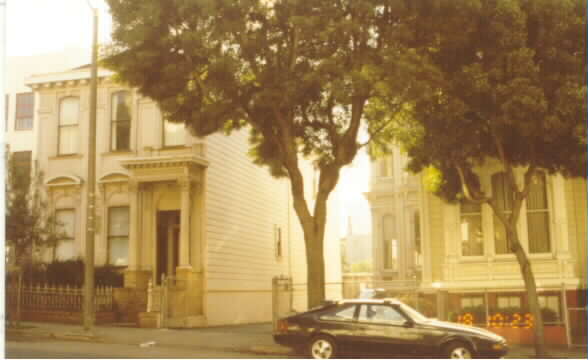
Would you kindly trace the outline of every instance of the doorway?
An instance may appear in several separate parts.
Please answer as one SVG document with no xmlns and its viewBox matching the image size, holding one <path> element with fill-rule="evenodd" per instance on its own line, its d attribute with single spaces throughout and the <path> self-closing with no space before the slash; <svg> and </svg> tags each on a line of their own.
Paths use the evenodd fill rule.
<svg viewBox="0 0 588 360">
<path fill-rule="evenodd" d="M 159 286 L 163 273 L 167 277 L 174 276 L 176 267 L 178 266 L 179 258 L 179 242 L 180 220 L 180 210 L 169 210 L 167 211 L 157 211 L 157 252 L 156 277 L 155 281 Z"/>
</svg>

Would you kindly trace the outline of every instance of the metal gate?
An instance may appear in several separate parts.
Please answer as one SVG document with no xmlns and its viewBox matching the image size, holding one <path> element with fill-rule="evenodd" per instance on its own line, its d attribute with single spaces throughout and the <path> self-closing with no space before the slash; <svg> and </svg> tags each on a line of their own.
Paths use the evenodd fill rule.
<svg viewBox="0 0 588 360">
<path fill-rule="evenodd" d="M 293 311 L 293 289 L 292 278 L 285 276 L 280 276 L 272 278 L 272 321 L 273 329 L 276 330 L 278 319 L 292 313 Z"/>
</svg>

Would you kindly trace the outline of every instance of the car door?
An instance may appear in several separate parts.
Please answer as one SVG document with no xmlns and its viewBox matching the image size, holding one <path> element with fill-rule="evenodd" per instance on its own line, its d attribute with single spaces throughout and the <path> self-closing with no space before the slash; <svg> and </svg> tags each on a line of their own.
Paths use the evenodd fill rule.
<svg viewBox="0 0 588 360">
<path fill-rule="evenodd" d="M 348 349 L 352 349 L 357 346 L 357 334 L 358 330 L 357 325 L 358 304 L 343 304 L 323 312 L 318 315 L 319 325 L 315 331 L 328 334 L 334 337 L 338 346 L 344 351 L 348 351 Z"/>
<path fill-rule="evenodd" d="M 359 310 L 358 319 L 357 321 L 359 329 L 357 342 L 358 350 L 366 354 L 375 354 L 393 357 L 397 356 L 402 357 L 418 352 L 418 347 L 423 345 L 423 337 L 419 330 L 413 327 L 404 315 L 394 307 L 388 304 L 363 304 Z"/>
</svg>

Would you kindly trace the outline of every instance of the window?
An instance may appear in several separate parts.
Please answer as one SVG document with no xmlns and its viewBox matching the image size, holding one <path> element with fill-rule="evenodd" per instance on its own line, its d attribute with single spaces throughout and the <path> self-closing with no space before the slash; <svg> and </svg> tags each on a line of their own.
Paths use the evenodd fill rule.
<svg viewBox="0 0 588 360">
<path fill-rule="evenodd" d="M 14 172 L 15 180 L 19 181 L 23 181 L 28 184 L 30 183 L 32 164 L 32 151 L 23 151 L 21 152 L 14 152 L 12 155 L 12 164 Z"/>
<path fill-rule="evenodd" d="M 482 221 L 481 206 L 482 205 L 466 201 L 462 201 L 460 205 L 460 213 L 461 217 L 460 219 L 462 256 L 483 256 L 483 238 Z"/>
<path fill-rule="evenodd" d="M 183 123 L 176 123 L 172 122 L 165 118 L 164 122 L 164 126 L 163 143 L 164 147 L 181 146 L 185 144 L 185 129 Z"/>
<path fill-rule="evenodd" d="M 79 113 L 79 99 L 75 97 L 68 97 L 61 100 L 59 108 L 59 118 L 58 141 L 58 154 L 61 155 L 74 154 L 78 152 L 78 139 L 79 135 L 78 131 Z"/>
<path fill-rule="evenodd" d="M 131 124 L 130 101 L 129 91 L 120 91 L 113 94 L 111 100 L 111 150 L 116 151 L 124 151 L 130 149 L 130 134 Z"/>
<path fill-rule="evenodd" d="M 384 268 L 387 269 L 398 270 L 398 243 L 396 238 L 395 240 L 395 218 L 391 215 L 384 215 L 382 223 L 383 244 L 384 256 Z"/>
<path fill-rule="evenodd" d="M 128 265 L 128 254 L 129 232 L 129 207 L 110 207 L 108 211 L 108 263 L 117 266 L 124 266 Z"/>
<path fill-rule="evenodd" d="M 498 209 L 502 211 L 507 218 L 512 213 L 513 197 L 513 191 L 504 173 L 497 173 L 492 176 L 492 187 L 493 195 L 497 205 Z M 494 226 L 495 248 L 496 254 L 507 254 L 512 252 L 506 236 L 507 236 L 506 229 L 504 225 L 496 215 L 494 215 Z"/>
<path fill-rule="evenodd" d="M 369 305 L 362 305 L 360 311 L 358 320 L 363 322 L 384 323 L 400 323 L 405 321 L 406 319 L 396 310 L 393 307 L 385 305 Z"/>
<path fill-rule="evenodd" d="M 33 126 L 34 104 L 34 93 L 29 93 L 16 94 L 16 102 L 15 125 L 15 130 L 31 130 Z"/>
<path fill-rule="evenodd" d="M 414 240 L 415 250 L 419 255 L 421 252 L 421 240 L 420 219 L 420 213 L 416 210 L 413 215 L 414 236 Z"/>
<path fill-rule="evenodd" d="M 546 179 L 545 174 L 541 173 L 534 176 L 530 188 L 529 194 L 526 201 L 527 209 L 528 242 L 530 253 L 546 253 L 550 252 L 550 240 L 549 217 L 549 213 L 546 186 Z"/>
<path fill-rule="evenodd" d="M 275 248 L 276 250 L 276 258 L 280 259 L 283 255 L 283 251 L 282 246 L 283 248 L 282 239 L 282 234 L 281 227 L 274 225 Z"/>
<path fill-rule="evenodd" d="M 57 223 L 57 232 L 61 238 L 57 242 L 55 252 L 55 258 L 58 260 L 67 260 L 75 258 L 74 234 L 75 224 L 75 213 L 73 209 L 65 209 L 61 210 L 57 210 L 55 215 Z"/>
<path fill-rule="evenodd" d="M 378 160 L 379 164 L 379 175 L 382 177 L 389 177 L 393 176 L 393 154 L 391 153 L 383 158 Z"/>
<path fill-rule="evenodd" d="M 460 301 L 461 307 L 462 309 L 483 306 L 484 304 L 484 298 L 481 296 L 468 296 L 466 297 L 461 297 Z"/>
<path fill-rule="evenodd" d="M 554 315 L 553 319 L 546 319 L 543 321 L 550 322 L 550 320 L 555 322 L 561 320 L 560 311 L 560 300 L 559 296 L 555 295 L 538 295 L 539 304 L 540 308 L 546 308 L 553 311 Z"/>
<path fill-rule="evenodd" d="M 9 98 L 10 98 L 8 94 L 6 94 L 5 97 L 5 131 L 8 131 L 9 123 L 9 119 L 8 121 L 9 115 Z"/>
<path fill-rule="evenodd" d="M 343 307 L 338 307 L 332 311 L 321 316 L 320 319 L 323 320 L 347 321 L 354 320 L 354 318 L 356 307 L 355 305 L 347 305 Z"/>
<path fill-rule="evenodd" d="M 521 308 L 521 300 L 520 296 L 498 296 L 497 299 L 497 305 L 499 309 L 512 308 Z"/>
</svg>

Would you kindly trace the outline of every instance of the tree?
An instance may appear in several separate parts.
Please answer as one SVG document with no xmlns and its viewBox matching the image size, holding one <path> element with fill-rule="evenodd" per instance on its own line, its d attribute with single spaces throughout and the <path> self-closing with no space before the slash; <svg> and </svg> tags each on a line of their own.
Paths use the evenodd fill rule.
<svg viewBox="0 0 588 360">
<path fill-rule="evenodd" d="M 118 73 L 121 80 L 136 88 L 144 95 L 157 101 L 165 117 L 176 122 L 183 122 L 197 137 L 246 128 L 250 135 L 250 155 L 256 164 L 267 167 L 273 176 L 289 178 L 294 208 L 304 232 L 308 270 L 308 306 L 315 306 L 325 298 L 325 281 L 323 245 L 328 198 L 338 182 L 341 168 L 351 163 L 361 145 L 358 141 L 359 128 L 369 120 L 363 116 L 367 102 L 380 94 L 380 87 L 401 89 L 401 82 L 391 81 L 395 68 L 388 55 L 395 50 L 391 42 L 384 42 L 385 36 L 400 19 L 393 5 L 384 0 L 318 0 L 310 2 L 302 0 L 167 0 L 108 0 L 113 18 L 113 42 L 103 63 Z M 319 172 L 318 190 L 313 209 L 304 195 L 304 180 L 300 165 L 303 158 L 311 159 Z M 377 137 L 379 131 L 374 131 L 370 136 Z"/>
<path fill-rule="evenodd" d="M 411 80 L 411 86 L 420 89 L 420 97 L 407 102 L 403 116 L 398 116 L 389 132 L 411 157 L 407 168 L 414 172 L 425 171 L 425 176 L 433 180 L 435 193 L 450 201 L 467 201 L 489 206 L 505 230 L 508 247 L 516 255 L 528 295 L 529 307 L 535 318 L 535 346 L 538 357 L 545 355 L 542 318 L 539 307 L 534 276 L 527 252 L 521 245 L 517 228 L 521 210 L 533 188 L 541 184 L 543 174 L 559 173 L 568 176 L 586 176 L 586 112 L 586 2 L 579 0 L 552 1 L 546 0 L 460 0 L 446 2 L 422 1 L 412 9 L 412 23 L 405 26 L 414 29 L 404 43 L 414 61 L 405 70 Z M 480 186 L 479 171 L 490 158 L 499 162 L 504 172 L 502 181 L 503 196 L 491 195 Z"/>
<path fill-rule="evenodd" d="M 10 155 L 7 160 L 6 203 L 6 242 L 7 252 L 12 261 L 20 267 L 34 261 L 34 252 L 55 244 L 60 234 L 58 224 L 53 214 L 49 213 L 45 198 L 42 174 L 38 171 L 31 175 L 30 166 L 23 166 Z"/>
</svg>

